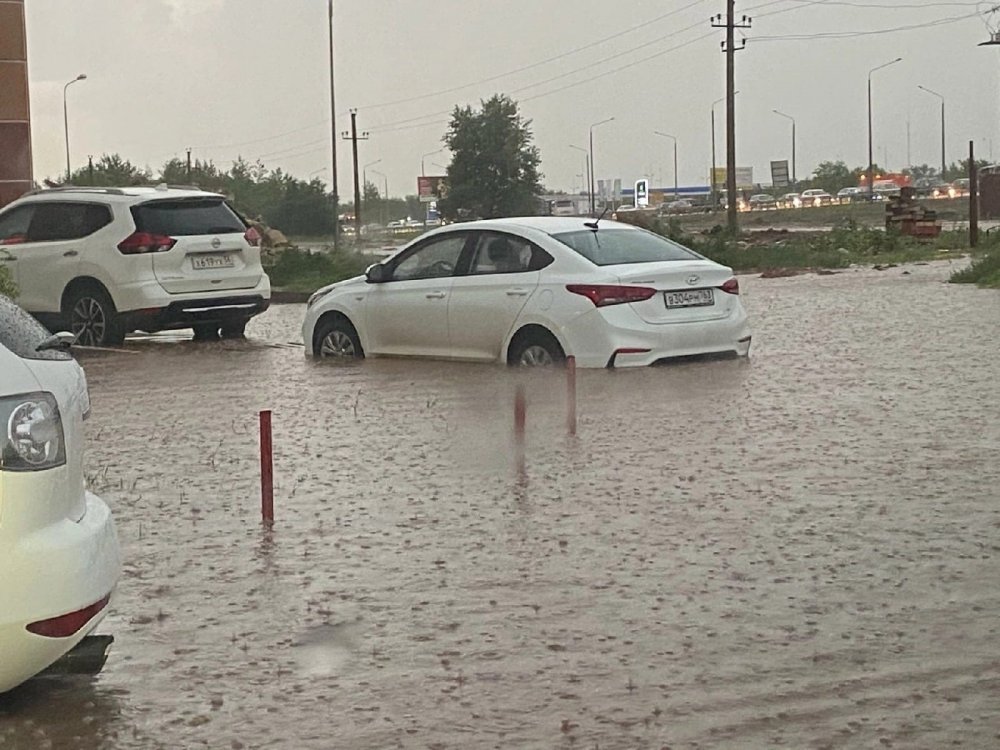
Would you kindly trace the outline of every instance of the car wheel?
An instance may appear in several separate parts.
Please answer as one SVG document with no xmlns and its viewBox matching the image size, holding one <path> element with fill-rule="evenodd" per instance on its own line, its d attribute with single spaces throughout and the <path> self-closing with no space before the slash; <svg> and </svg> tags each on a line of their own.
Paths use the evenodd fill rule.
<svg viewBox="0 0 1000 750">
<path fill-rule="evenodd" d="M 124 341 L 125 331 L 114 305 L 107 293 L 95 287 L 85 287 L 78 290 L 69 297 L 66 304 L 66 317 L 70 331 L 76 338 L 76 343 L 82 346 L 101 347 L 121 345 Z"/>
<path fill-rule="evenodd" d="M 533 367 L 549 367 L 559 365 L 565 361 L 565 355 L 557 340 L 550 334 L 538 331 L 519 337 L 512 346 L 509 355 L 509 363 L 514 366 Z"/>
<path fill-rule="evenodd" d="M 342 317 L 333 317 L 322 321 L 316 332 L 315 337 L 314 355 L 319 358 L 346 359 L 359 359 L 365 356 L 357 333 L 350 321 Z"/>
<path fill-rule="evenodd" d="M 221 336 L 225 339 L 240 339 L 245 338 L 245 329 L 249 321 L 248 319 L 242 319 L 225 323 L 221 327 Z"/>
<path fill-rule="evenodd" d="M 218 339 L 219 333 L 219 324 L 199 324 L 193 326 L 193 341 L 213 341 Z"/>
</svg>

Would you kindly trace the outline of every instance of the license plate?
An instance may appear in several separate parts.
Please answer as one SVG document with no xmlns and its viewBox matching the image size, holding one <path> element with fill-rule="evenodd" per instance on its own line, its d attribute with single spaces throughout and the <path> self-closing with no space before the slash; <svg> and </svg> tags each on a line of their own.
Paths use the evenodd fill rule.
<svg viewBox="0 0 1000 750">
<path fill-rule="evenodd" d="M 232 255 L 227 254 L 225 255 L 201 255 L 191 256 L 192 268 L 196 270 L 205 270 L 234 268 L 234 260 Z"/>
<path fill-rule="evenodd" d="M 714 290 L 710 288 L 706 289 L 699 289 L 669 292 L 665 292 L 665 303 L 667 308 L 682 308 L 687 307 L 710 306 L 714 304 Z"/>
</svg>

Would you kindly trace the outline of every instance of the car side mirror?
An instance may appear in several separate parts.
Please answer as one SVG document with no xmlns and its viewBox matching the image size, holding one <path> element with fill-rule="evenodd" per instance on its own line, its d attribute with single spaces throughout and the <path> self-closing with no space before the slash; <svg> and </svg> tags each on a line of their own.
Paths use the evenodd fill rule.
<svg viewBox="0 0 1000 750">
<path fill-rule="evenodd" d="M 382 264 L 377 263 L 370 266 L 366 269 L 365 276 L 368 283 L 382 283 L 388 281 L 390 273 L 388 268 Z"/>
</svg>

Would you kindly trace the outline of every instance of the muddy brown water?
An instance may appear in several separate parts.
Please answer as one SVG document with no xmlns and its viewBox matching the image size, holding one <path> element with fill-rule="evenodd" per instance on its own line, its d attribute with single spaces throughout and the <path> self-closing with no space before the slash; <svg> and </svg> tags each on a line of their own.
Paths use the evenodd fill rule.
<svg viewBox="0 0 1000 750">
<path fill-rule="evenodd" d="M 756 339 L 751 361 L 700 362 L 638 371 L 581 371 L 579 436 L 565 436 L 562 375 L 527 375 L 492 366 L 395 361 L 343 366 L 307 362 L 298 343 L 302 306 L 278 306 L 251 325 L 248 341 L 195 344 L 173 335 L 133 340 L 128 354 L 87 357 L 92 395 L 87 477 L 115 512 L 126 564 L 112 612 L 101 628 L 118 639 L 100 677 L 35 680 L 0 699 L 0 748 L 923 748 L 1000 746 L 1000 407 L 998 400 L 1000 293 L 944 284 L 947 263 L 776 279 L 742 278 Z M 269 535 L 260 526 L 256 413 L 274 409 L 276 525 Z M 511 397 L 518 382 L 529 390 L 527 475 L 519 479 L 513 462 Z"/>
</svg>

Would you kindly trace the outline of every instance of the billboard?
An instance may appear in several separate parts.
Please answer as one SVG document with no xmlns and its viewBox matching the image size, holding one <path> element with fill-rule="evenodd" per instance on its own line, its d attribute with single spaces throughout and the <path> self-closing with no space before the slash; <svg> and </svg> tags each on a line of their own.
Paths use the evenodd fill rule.
<svg viewBox="0 0 1000 750">
<path fill-rule="evenodd" d="M 636 181 L 635 186 L 635 199 L 634 203 L 635 207 L 645 207 L 649 205 L 648 179 L 641 179 Z"/>
<path fill-rule="evenodd" d="M 427 203 L 432 203 L 445 196 L 447 192 L 445 176 L 420 176 L 417 178 L 418 184 L 418 195 L 420 202 Z"/>
<path fill-rule="evenodd" d="M 736 167 L 736 185 L 738 190 L 752 190 L 754 186 L 753 173 L 753 167 Z M 714 171 L 714 182 L 712 179 L 712 173 L 710 173 L 710 180 L 719 188 L 725 189 L 727 178 L 727 167 L 716 167 Z"/>
<path fill-rule="evenodd" d="M 782 160 L 780 161 L 771 161 L 772 186 L 776 187 L 786 187 L 790 185 L 789 163 L 788 160 Z"/>
</svg>

